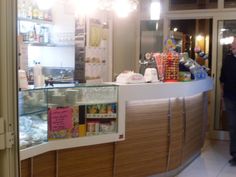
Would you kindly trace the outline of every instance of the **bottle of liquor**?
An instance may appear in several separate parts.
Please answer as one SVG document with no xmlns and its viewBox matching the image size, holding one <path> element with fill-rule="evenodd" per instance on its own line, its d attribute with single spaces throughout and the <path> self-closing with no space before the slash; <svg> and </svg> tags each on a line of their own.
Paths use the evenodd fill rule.
<svg viewBox="0 0 236 177">
<path fill-rule="evenodd" d="M 27 12 L 27 17 L 28 19 L 32 19 L 32 4 L 30 3 L 28 3 Z"/>
<path fill-rule="evenodd" d="M 51 10 L 48 10 L 48 21 L 52 21 L 52 14 Z"/>
<path fill-rule="evenodd" d="M 44 29 L 41 25 L 40 30 L 39 39 L 39 43 L 42 43 L 40 44 L 44 43 Z"/>
<path fill-rule="evenodd" d="M 44 27 L 44 34 L 43 32 L 44 36 L 43 39 L 44 37 L 44 43 L 47 44 L 50 42 L 49 35 L 49 29 L 46 27 Z"/>
<path fill-rule="evenodd" d="M 39 14 L 39 10 L 36 4 L 34 4 L 32 10 L 32 18 L 34 19 L 38 19 Z"/>
<path fill-rule="evenodd" d="M 38 19 L 39 19 L 43 20 L 44 18 L 44 12 L 42 10 L 38 9 Z"/>
<path fill-rule="evenodd" d="M 44 13 L 44 20 L 48 21 L 48 10 L 45 10 Z"/>
<path fill-rule="evenodd" d="M 21 19 L 22 18 L 26 18 L 27 16 L 27 8 L 26 10 L 27 6 L 26 8 L 26 2 L 24 1 L 23 0 L 20 6 L 20 10 L 19 11 Z"/>
</svg>

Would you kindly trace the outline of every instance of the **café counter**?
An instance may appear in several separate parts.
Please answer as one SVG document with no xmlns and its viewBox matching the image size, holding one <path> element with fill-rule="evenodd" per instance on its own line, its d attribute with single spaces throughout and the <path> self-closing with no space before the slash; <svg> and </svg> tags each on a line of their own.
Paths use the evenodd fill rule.
<svg viewBox="0 0 236 177">
<path fill-rule="evenodd" d="M 68 143 L 66 148 L 61 149 L 57 148 L 28 158 L 21 158 L 21 173 L 22 177 L 33 176 L 42 176 L 49 177 L 53 176 L 68 177 L 75 177 L 79 176 L 88 177 L 129 177 L 174 176 L 195 158 L 200 154 L 204 141 L 207 123 L 208 93 L 213 87 L 213 83 L 211 78 L 207 78 L 202 80 L 187 82 L 159 83 L 133 84 L 122 84 L 112 83 L 118 86 L 118 132 L 122 132 L 119 136 L 121 135 L 122 141 L 101 142 L 97 141 L 93 144 L 75 147 L 74 145 L 70 148 Z"/>
</svg>

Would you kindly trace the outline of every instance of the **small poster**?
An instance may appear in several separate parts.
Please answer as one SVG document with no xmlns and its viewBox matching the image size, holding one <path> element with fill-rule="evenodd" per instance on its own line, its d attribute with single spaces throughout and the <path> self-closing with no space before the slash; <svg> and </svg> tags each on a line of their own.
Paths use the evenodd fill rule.
<svg viewBox="0 0 236 177">
<path fill-rule="evenodd" d="M 92 47 L 99 47 L 102 39 L 102 27 L 101 22 L 97 19 L 90 19 L 89 25 L 90 23 L 89 30 L 90 28 L 89 37 L 89 46 Z"/>
<path fill-rule="evenodd" d="M 49 130 L 53 132 L 67 129 L 71 129 L 73 127 L 72 120 L 72 109 L 70 108 L 56 108 L 54 109 L 50 109 L 49 112 Z"/>
</svg>

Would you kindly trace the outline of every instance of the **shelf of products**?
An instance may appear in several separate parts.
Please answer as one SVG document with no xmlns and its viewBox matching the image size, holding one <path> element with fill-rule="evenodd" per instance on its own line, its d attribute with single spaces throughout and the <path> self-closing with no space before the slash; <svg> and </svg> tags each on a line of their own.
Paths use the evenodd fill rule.
<svg viewBox="0 0 236 177">
<path fill-rule="evenodd" d="M 36 20 L 40 20 L 51 21 L 52 19 L 52 14 L 51 9 L 45 10 L 40 9 L 37 4 L 36 1 L 26 0 L 19 0 L 18 3 L 18 15 L 20 18 L 27 19 L 32 20 L 30 19 Z"/>
<path fill-rule="evenodd" d="M 45 10 L 40 9 L 35 1 L 27 0 L 19 0 L 18 5 L 18 23 L 19 35 L 22 36 L 24 44 L 25 43 L 36 43 L 44 45 L 50 43 L 50 38 L 51 28 L 53 24 L 52 15 L 52 11 L 51 9 Z"/>
<path fill-rule="evenodd" d="M 46 45 L 50 44 L 51 41 L 50 36 L 52 23 L 45 22 L 41 21 L 38 23 L 39 21 L 37 20 L 18 20 L 19 30 L 19 35 L 22 36 L 24 44 L 29 44 Z"/>
<path fill-rule="evenodd" d="M 76 45 L 70 44 L 60 44 L 46 43 L 36 43 L 24 42 L 24 44 L 26 44 L 30 46 L 34 46 L 45 47 L 73 47 Z"/>
<path fill-rule="evenodd" d="M 77 138 L 95 135 L 113 134 L 118 132 L 118 116 L 117 112 L 118 104 L 118 87 L 114 85 L 90 85 L 87 84 L 83 85 L 78 85 L 74 87 L 52 88 L 46 88 L 30 90 L 23 90 L 19 92 L 19 105 L 20 139 L 20 148 L 23 149 L 46 142 L 59 139 Z"/>
</svg>

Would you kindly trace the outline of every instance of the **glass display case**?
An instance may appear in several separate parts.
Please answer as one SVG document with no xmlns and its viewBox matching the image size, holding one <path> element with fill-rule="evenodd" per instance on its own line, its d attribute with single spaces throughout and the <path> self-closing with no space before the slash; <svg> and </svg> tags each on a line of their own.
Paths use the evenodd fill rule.
<svg viewBox="0 0 236 177">
<path fill-rule="evenodd" d="M 109 134 L 114 134 L 118 132 L 118 87 L 114 85 L 98 84 L 95 85 L 82 84 L 71 87 L 63 87 L 47 88 L 19 91 L 19 113 L 20 135 L 20 148 L 23 149 L 49 141 L 61 139 L 75 138 L 104 135 Z"/>
<path fill-rule="evenodd" d="M 38 89 L 36 90 L 30 90 L 20 91 L 19 94 L 19 116 L 20 122 L 19 120 L 20 140 L 20 148 L 24 148 L 28 147 L 45 142 L 46 140 L 47 142 L 47 132 L 48 128 L 47 119 L 47 109 L 46 94 L 46 90 L 44 89 Z"/>
</svg>

